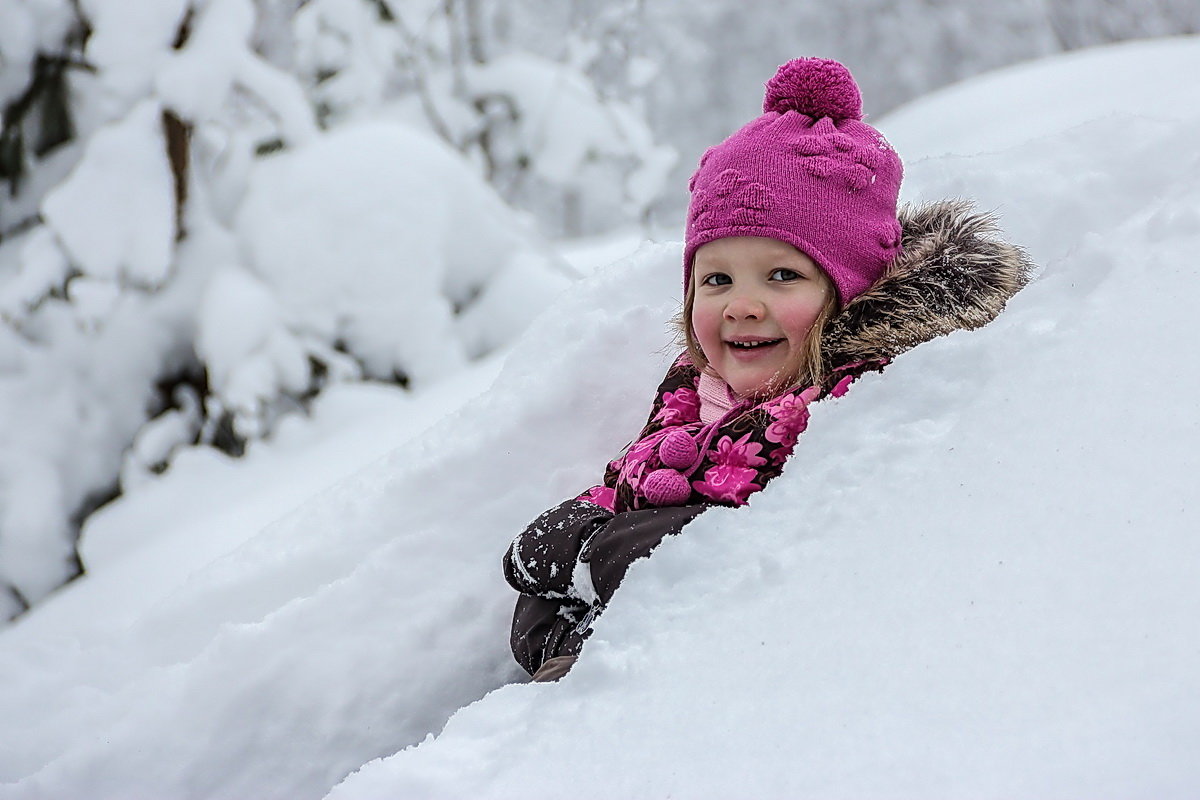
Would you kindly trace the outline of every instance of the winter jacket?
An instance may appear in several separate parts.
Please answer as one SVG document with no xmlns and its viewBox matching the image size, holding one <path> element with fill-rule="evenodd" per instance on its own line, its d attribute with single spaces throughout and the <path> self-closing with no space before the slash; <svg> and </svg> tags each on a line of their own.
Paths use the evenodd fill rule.
<svg viewBox="0 0 1200 800">
<path fill-rule="evenodd" d="M 675 534 L 710 505 L 740 506 L 779 474 L 809 422 L 808 405 L 828 396 L 840 397 L 862 373 L 882 370 L 892 358 L 919 344 L 956 330 L 977 328 L 992 320 L 1031 276 L 1031 265 L 1022 250 L 997 239 L 992 219 L 963 202 L 952 201 L 901 210 L 902 253 L 873 288 L 853 299 L 825 329 L 822 378 L 816 385 L 797 387 L 770 399 L 738 403 L 715 422 L 700 421 L 699 371 L 683 356 L 672 365 L 656 393 L 646 425 L 622 455 L 608 464 L 603 483 L 542 514 L 514 539 L 503 560 L 505 578 L 520 594 L 514 616 L 511 641 L 515 657 L 531 675 L 548 657 L 577 654 L 596 615 L 606 606 L 631 563 L 649 554 L 667 535 Z"/>
</svg>

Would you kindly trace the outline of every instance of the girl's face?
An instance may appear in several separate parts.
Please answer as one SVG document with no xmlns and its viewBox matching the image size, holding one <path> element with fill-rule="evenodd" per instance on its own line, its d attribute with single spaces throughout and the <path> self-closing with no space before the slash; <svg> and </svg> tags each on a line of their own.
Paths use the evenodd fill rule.
<svg viewBox="0 0 1200 800">
<path fill-rule="evenodd" d="M 798 373 L 805 360 L 807 336 L 834 289 L 828 277 L 809 257 L 786 242 L 766 237 L 728 237 L 705 244 L 696 250 L 693 262 L 693 293 L 692 320 L 694 333 L 710 366 L 741 397 L 761 396 L 788 385 Z"/>
</svg>

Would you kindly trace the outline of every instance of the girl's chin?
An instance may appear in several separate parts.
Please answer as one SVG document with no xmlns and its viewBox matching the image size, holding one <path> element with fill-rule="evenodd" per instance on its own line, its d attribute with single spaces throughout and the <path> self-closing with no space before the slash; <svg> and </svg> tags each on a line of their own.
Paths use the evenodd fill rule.
<svg viewBox="0 0 1200 800">
<path fill-rule="evenodd" d="M 745 373 L 736 373 L 731 376 L 733 380 L 726 380 L 730 387 L 739 397 L 750 398 L 762 396 L 769 394 L 781 383 L 782 375 L 781 370 L 765 370 Z"/>
<path fill-rule="evenodd" d="M 759 358 L 756 363 L 747 363 L 743 361 L 732 359 L 726 362 L 723 377 L 732 390 L 740 397 L 749 398 L 769 395 L 788 382 L 789 365 L 788 358 Z"/>
</svg>

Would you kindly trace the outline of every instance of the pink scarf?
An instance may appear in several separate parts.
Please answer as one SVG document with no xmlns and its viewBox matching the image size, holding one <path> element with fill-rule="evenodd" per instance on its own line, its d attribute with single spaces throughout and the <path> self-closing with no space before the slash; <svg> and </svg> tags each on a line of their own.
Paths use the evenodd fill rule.
<svg viewBox="0 0 1200 800">
<path fill-rule="evenodd" d="M 699 419 L 705 424 L 710 424 L 720 418 L 730 410 L 738 403 L 739 399 L 724 380 L 707 370 L 703 370 L 700 375 L 696 391 L 700 401 Z"/>
</svg>

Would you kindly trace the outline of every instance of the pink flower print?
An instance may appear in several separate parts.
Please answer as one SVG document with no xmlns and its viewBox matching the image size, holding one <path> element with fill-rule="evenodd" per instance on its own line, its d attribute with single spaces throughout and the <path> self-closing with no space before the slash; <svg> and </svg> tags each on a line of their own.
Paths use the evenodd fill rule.
<svg viewBox="0 0 1200 800">
<path fill-rule="evenodd" d="M 881 165 L 879 157 L 871 149 L 859 148 L 852 151 L 852 158 L 857 164 L 861 164 L 867 168 L 873 173 L 877 172 Z"/>
<path fill-rule="evenodd" d="M 591 503 L 611 511 L 615 511 L 615 490 L 607 486 L 601 485 L 593 487 L 576 499 Z"/>
<path fill-rule="evenodd" d="M 846 375 L 830 390 L 830 395 L 835 398 L 840 398 L 846 394 L 851 384 L 855 379 L 855 375 Z"/>
<path fill-rule="evenodd" d="M 708 451 L 707 455 L 714 465 L 724 466 L 747 467 L 753 468 L 766 464 L 766 460 L 757 454 L 763 449 L 761 444 L 749 441 L 751 433 L 748 433 L 735 442 L 730 436 L 723 436 L 718 442 L 716 448 Z"/>
<path fill-rule="evenodd" d="M 889 253 L 897 251 L 901 248 L 901 243 L 902 230 L 898 223 L 893 222 L 889 223 L 885 223 L 876 231 L 877 237 L 877 241 L 881 249 Z"/>
<path fill-rule="evenodd" d="M 813 157 L 802 163 L 803 167 L 806 172 L 813 177 L 820 179 L 827 178 L 835 172 L 837 168 L 837 163 L 830 158 L 824 157 Z"/>
<path fill-rule="evenodd" d="M 704 480 L 692 482 L 693 488 L 700 493 L 717 501 L 730 502 L 736 505 L 743 505 L 750 494 L 761 489 L 761 485 L 754 483 L 757 473 L 754 469 L 729 465 L 715 465 L 705 472 Z"/>
<path fill-rule="evenodd" d="M 765 211 L 771 209 L 771 194 L 768 188 L 761 183 L 756 181 L 746 184 L 740 194 L 740 198 L 744 207 L 748 209 L 760 210 Z"/>
<path fill-rule="evenodd" d="M 678 425 L 699 420 L 700 404 L 698 394 L 693 388 L 681 387 L 672 392 L 664 392 L 662 406 L 653 419 L 665 426 Z"/>
<path fill-rule="evenodd" d="M 635 492 L 639 487 L 648 462 L 655 458 L 658 440 L 662 437 L 653 434 L 634 443 L 629 449 L 624 458 L 620 471 L 620 476 Z"/>
<path fill-rule="evenodd" d="M 718 222 L 724 223 L 730 220 L 735 224 L 750 225 L 762 224 L 773 205 L 773 199 L 767 185 L 751 180 L 734 169 L 730 168 L 722 171 L 709 181 L 706 186 L 700 186 L 694 175 L 692 184 L 693 198 L 688 223 L 690 233 L 711 227 Z"/>
<path fill-rule="evenodd" d="M 864 189 L 872 183 L 875 179 L 875 174 L 868 168 L 860 164 L 854 164 L 844 169 L 844 174 L 851 189 L 856 191 Z"/>
<path fill-rule="evenodd" d="M 794 447 L 782 444 L 772 450 L 770 454 L 770 460 L 772 465 L 776 467 L 781 467 L 793 453 Z"/>
<path fill-rule="evenodd" d="M 740 207 L 733 210 L 731 217 L 733 224 L 738 225 L 747 225 L 752 226 L 765 224 L 766 216 L 766 212 L 762 210 L 745 207 Z"/>
<path fill-rule="evenodd" d="M 828 139 L 839 152 L 848 152 L 854 149 L 854 139 L 840 132 L 829 135 Z"/>
<path fill-rule="evenodd" d="M 786 394 L 763 406 L 774 420 L 765 430 L 765 437 L 768 441 L 780 444 L 789 449 L 794 446 L 800 434 L 806 430 L 809 417 L 807 393 L 799 394 Z"/>
</svg>

